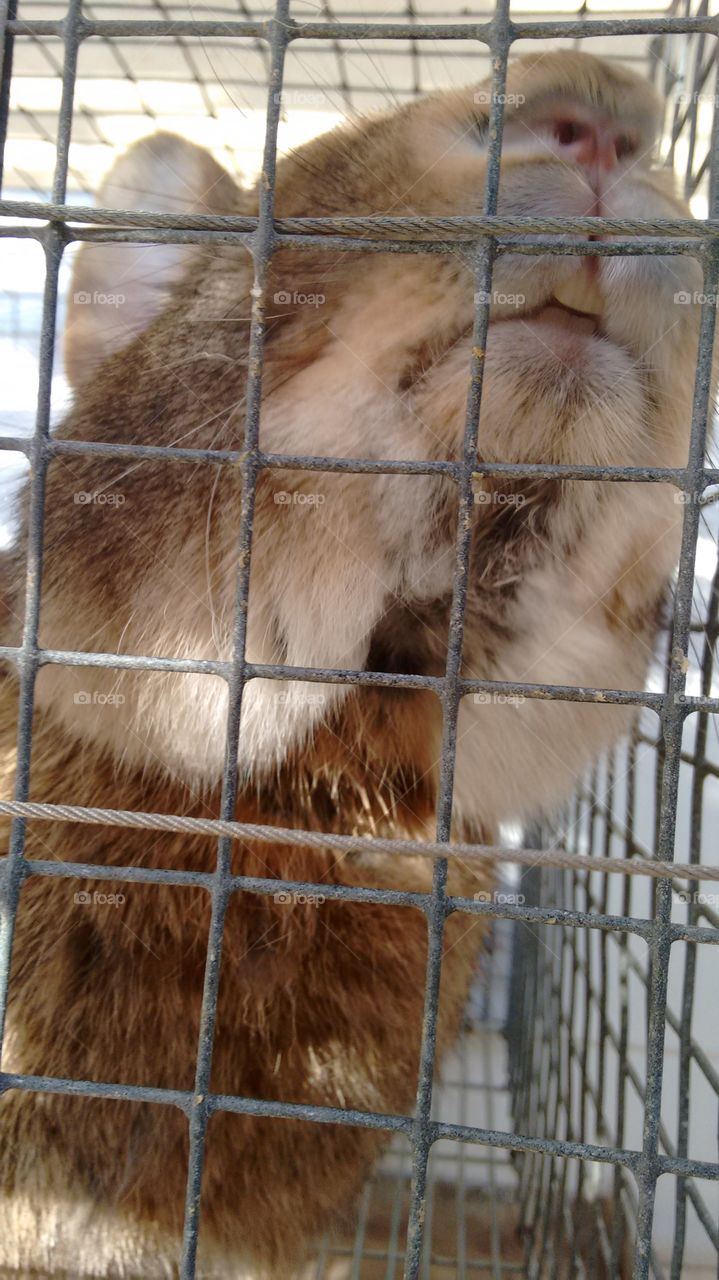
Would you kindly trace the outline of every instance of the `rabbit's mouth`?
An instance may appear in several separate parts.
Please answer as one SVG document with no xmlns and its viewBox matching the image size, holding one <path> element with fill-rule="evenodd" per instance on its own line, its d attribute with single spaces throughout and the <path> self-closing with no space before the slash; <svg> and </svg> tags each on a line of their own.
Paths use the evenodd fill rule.
<svg viewBox="0 0 719 1280">
<path fill-rule="evenodd" d="M 506 313 L 497 318 L 503 322 L 513 319 L 518 319 L 527 326 L 544 328 L 551 326 L 575 337 L 604 337 L 603 317 L 605 313 L 606 303 L 597 272 L 593 268 L 593 260 L 587 259 L 574 273 L 557 283 L 532 305 L 512 315 Z M 520 298 L 519 294 L 506 296 Z M 549 332 L 544 339 L 549 341 Z"/>
<path fill-rule="evenodd" d="M 527 318 L 534 323 L 547 324 L 560 327 L 574 334 L 582 336 L 602 336 L 600 317 L 597 313 L 579 310 L 564 303 L 553 297 L 549 302 Z"/>
<path fill-rule="evenodd" d="M 572 368 L 574 378 L 595 373 L 595 354 L 604 359 L 610 346 L 614 346 L 607 335 L 605 302 L 597 283 L 590 273 L 582 271 L 574 278 L 557 285 L 534 305 L 517 314 L 512 325 L 512 317 L 503 317 L 497 327 L 495 341 L 503 345 L 507 342 L 515 358 L 522 364 L 525 358 L 536 368 L 541 366 L 545 374 L 549 368 L 562 369 Z"/>
<path fill-rule="evenodd" d="M 605 298 L 600 286 L 596 259 L 587 258 L 581 265 L 580 269 L 571 275 L 554 291 L 545 308 L 551 310 L 554 322 L 571 328 L 576 332 L 601 332 L 601 320 L 605 307 Z"/>
<path fill-rule="evenodd" d="M 588 258 L 578 265 L 578 270 L 565 278 L 539 306 L 525 317 L 527 321 L 542 328 L 550 326 L 576 338 L 603 337 L 602 320 L 605 308 L 605 299 L 601 288 L 595 260 Z"/>
</svg>

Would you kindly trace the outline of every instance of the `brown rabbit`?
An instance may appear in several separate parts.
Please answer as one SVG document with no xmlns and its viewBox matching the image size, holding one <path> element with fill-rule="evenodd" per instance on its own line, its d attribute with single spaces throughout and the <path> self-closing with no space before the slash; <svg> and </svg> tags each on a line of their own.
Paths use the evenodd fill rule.
<svg viewBox="0 0 719 1280">
<path fill-rule="evenodd" d="M 674 302 L 702 285 L 692 259 L 503 254 L 496 262 L 480 432 L 481 458 L 492 461 L 677 466 L 686 461 L 698 308 Z M 280 250 L 271 261 L 261 424 L 265 451 L 370 458 L 454 459 L 461 455 L 474 305 L 473 277 L 461 253 L 404 255 Z M 232 897 L 226 924 L 212 1079 L 213 1092 L 411 1115 L 416 1089 L 428 928 L 420 910 L 366 903 L 308 902 L 241 892 Z M 680 508 L 669 485 L 491 479 L 477 482 L 463 673 L 502 680 L 641 689 L 677 549 Z M 445 668 L 457 505 L 453 482 L 439 477 L 262 471 L 258 483 L 248 621 L 248 657 L 253 662 L 442 675 Z M 199 889 L 30 877 L 22 888 L 13 961 L 6 1071 L 192 1090 L 209 913 L 208 898 Z M 233 467 L 66 456 L 53 462 L 48 479 L 40 644 L 57 649 L 215 659 L 231 656 L 241 484 Z M 77 397 L 60 433 L 73 439 L 224 448 L 241 445 L 253 266 L 243 249 L 165 251 L 91 246 L 78 254 L 66 349 Z M 11 1091 L 2 1100 L 3 1264 L 22 1273 L 157 1277 L 177 1274 L 188 1149 L 186 1119 L 176 1107 Z M 241 726 L 239 819 L 332 832 L 433 836 L 442 710 L 433 692 L 253 679 L 246 690 Z M 41 801 L 217 816 L 227 709 L 226 684 L 212 676 L 46 665 L 37 682 L 30 797 Z M 658 106 L 648 85 L 625 69 L 579 53 L 552 53 L 522 58 L 509 69 L 500 208 L 510 214 L 687 216 L 664 175 L 650 169 Z M 309 1255 L 316 1235 L 350 1206 L 387 1136 L 367 1129 L 217 1112 L 210 1123 L 202 1191 L 200 1275 L 289 1277 Z M 487 159 L 488 92 L 475 87 L 436 95 L 321 137 L 279 163 L 276 208 L 278 217 L 349 213 L 467 214 L 481 211 Z M 593 757 L 628 727 L 628 708 L 477 696 L 462 701 L 453 811 L 456 836 L 489 841 L 504 823 L 552 811 Z M 121 159 L 100 200 L 256 212 L 257 193 L 241 193 L 211 159 L 162 135 Z M 212 838 L 30 821 L 27 856 L 78 862 L 212 870 L 217 850 Z M 235 842 L 235 872 L 322 884 L 430 889 L 429 862 Z M 447 920 L 439 1021 L 440 1054 L 456 1037 L 482 934 L 479 917 L 454 912 Z M 3 562 L 4 642 L 16 642 L 22 605 L 22 545 Z M 3 766 L 10 788 L 17 690 L 10 672 L 1 684 Z M 470 897 L 487 881 L 453 864 L 449 892 Z"/>
</svg>

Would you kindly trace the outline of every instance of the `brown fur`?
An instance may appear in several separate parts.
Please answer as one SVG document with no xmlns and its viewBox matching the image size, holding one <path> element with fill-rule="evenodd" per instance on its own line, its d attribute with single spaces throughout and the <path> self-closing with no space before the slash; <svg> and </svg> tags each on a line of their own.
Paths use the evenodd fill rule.
<svg viewBox="0 0 719 1280">
<path fill-rule="evenodd" d="M 233 899 L 227 916 L 212 1083 L 215 1093 L 406 1113 L 416 1090 L 427 925 L 420 911 L 386 907 L 276 902 L 272 897 L 244 894 Z M 49 880 L 37 877 L 23 887 L 14 955 L 9 1066 L 33 1074 L 192 1089 L 210 902 L 203 891 L 102 881 Z M 386 1137 L 364 1129 L 219 1114 L 212 1119 L 203 1187 L 203 1240 L 208 1252 L 253 1259 L 263 1274 L 287 1275 L 303 1248 L 357 1193 Z M 72 1186 L 78 1202 L 114 1208 L 137 1229 L 161 1231 L 170 1258 L 181 1226 L 187 1156 L 187 1125 L 175 1108 L 61 1097 L 42 1099 L 18 1092 L 9 1094 L 3 1107 L 5 1185 L 16 1194 Z M 360 770 L 352 748 L 328 733 L 316 773 L 300 761 L 286 768 L 266 797 L 242 799 L 238 819 L 330 829 L 418 834 L 431 819 L 431 787 L 399 772 L 379 789 L 366 767 Z M 32 823 L 28 835 L 28 856 L 210 871 L 217 848 L 210 838 Z M 383 859 L 351 858 L 279 845 L 235 846 L 235 873 L 308 882 L 429 890 L 432 868 L 422 860 L 394 866 Z M 86 759 L 37 718 L 33 796 L 111 807 L 118 800 L 117 777 L 110 760 L 88 772 Z M 440 1025 L 440 1050 L 455 1036 L 474 963 L 478 932 L 457 915 L 448 921 Z M 133 808 L 204 815 L 217 811 L 218 794 L 201 801 L 185 787 L 165 778 L 125 777 L 121 801 Z M 75 893 L 122 894 L 121 905 L 76 904 Z M 7 1223 L 31 1236 L 36 1221 L 24 1209 Z M 454 892 L 471 891 L 486 880 L 452 875 Z M 391 715 L 377 696 L 376 729 L 384 736 Z M 5 697 L 3 737 L 13 733 L 14 708 Z M 393 811 L 382 821 L 377 810 L 396 793 Z M 312 1187 L 297 1193 L 311 1169 Z M 357 729 L 371 743 L 367 721 Z M 431 753 L 417 743 L 417 758 Z"/>
</svg>

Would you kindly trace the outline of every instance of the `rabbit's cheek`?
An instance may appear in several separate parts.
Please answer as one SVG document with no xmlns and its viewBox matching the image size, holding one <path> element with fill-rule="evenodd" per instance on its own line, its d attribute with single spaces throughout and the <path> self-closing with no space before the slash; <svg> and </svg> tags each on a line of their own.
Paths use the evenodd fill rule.
<svg viewBox="0 0 719 1280">
<path fill-rule="evenodd" d="M 596 211 L 597 192 L 579 166 L 561 161 L 540 149 L 535 155 L 507 156 L 502 174 L 498 206 L 499 213 L 545 217 L 592 216 Z"/>
<path fill-rule="evenodd" d="M 608 258 L 600 263 L 601 286 L 606 298 L 606 304 L 603 326 L 608 337 L 635 353 L 638 358 L 655 362 L 664 358 L 664 349 L 668 340 L 678 349 L 686 343 L 696 343 L 700 304 L 704 299 L 702 273 L 699 261 L 686 255 L 661 257 L 638 256 L 630 258 Z M 693 349 L 688 355 L 693 362 Z"/>
</svg>

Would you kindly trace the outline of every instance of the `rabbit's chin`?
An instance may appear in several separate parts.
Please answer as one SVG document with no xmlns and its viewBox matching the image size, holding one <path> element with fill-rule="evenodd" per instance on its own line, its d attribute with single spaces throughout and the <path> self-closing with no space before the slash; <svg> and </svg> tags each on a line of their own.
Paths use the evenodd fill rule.
<svg viewBox="0 0 719 1280">
<path fill-rule="evenodd" d="M 544 306 L 513 319 L 500 320 L 490 328 L 488 344 L 488 375 L 495 371 L 511 379 L 527 409 L 532 405 L 532 389 L 545 399 L 547 395 L 564 400 L 569 393 L 574 397 L 583 392 L 599 395 L 608 378 L 619 379 L 626 375 L 632 364 L 631 354 L 621 345 L 609 339 L 603 330 L 601 317 L 571 310 L 553 299 Z M 530 403 L 525 400 L 529 391 Z"/>
<path fill-rule="evenodd" d="M 545 364 L 548 374 L 556 370 L 558 366 L 572 371 L 575 378 L 593 374 L 598 360 L 604 369 L 608 352 L 606 339 L 602 329 L 600 316 L 575 311 L 552 299 L 547 305 L 521 319 L 524 342 L 535 348 L 534 356 Z"/>
</svg>

